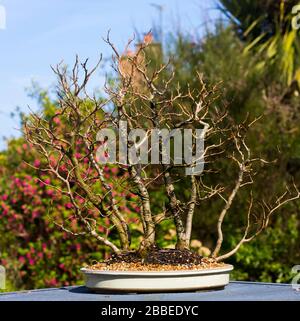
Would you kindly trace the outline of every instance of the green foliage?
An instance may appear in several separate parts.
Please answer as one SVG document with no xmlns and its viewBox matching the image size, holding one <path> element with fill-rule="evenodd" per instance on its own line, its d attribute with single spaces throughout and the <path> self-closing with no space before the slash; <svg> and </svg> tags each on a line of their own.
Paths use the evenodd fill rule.
<svg viewBox="0 0 300 321">
<path fill-rule="evenodd" d="M 219 0 L 222 5 L 222 10 L 231 20 L 241 39 L 247 42 L 244 51 L 258 52 L 262 55 L 256 68 L 263 68 L 268 67 L 277 80 L 285 84 L 289 85 L 294 81 L 298 82 L 298 87 L 300 83 L 299 72 L 300 74 L 299 63 L 299 52 L 300 48 L 297 39 L 300 31 L 292 29 L 292 7 L 299 4 L 299 0 L 279 1 L 270 0 L 266 1 L 253 1 Z"/>
<path fill-rule="evenodd" d="M 267 0 L 263 1 L 255 0 L 219 0 L 220 5 L 219 7 L 224 14 L 229 18 L 231 22 L 236 28 L 240 37 L 242 38 L 246 35 L 250 35 L 252 40 L 264 33 L 269 36 L 275 35 L 279 27 L 283 32 L 290 28 L 289 22 L 285 21 L 285 16 L 289 15 L 294 5 L 296 5 L 300 2 L 297 0 Z"/>
<path fill-rule="evenodd" d="M 291 273 L 291 268 L 295 263 L 299 261 L 299 217 L 295 214 L 291 214 L 286 221 L 283 217 L 278 217 L 272 228 L 268 230 L 250 245 L 246 246 L 243 246 L 232 261 L 239 268 L 234 271 L 232 276 L 236 279 L 243 279 L 255 281 L 270 282 L 279 282 L 290 283 L 294 274 Z M 233 238 L 228 242 L 232 242 L 231 247 L 237 241 Z"/>
</svg>

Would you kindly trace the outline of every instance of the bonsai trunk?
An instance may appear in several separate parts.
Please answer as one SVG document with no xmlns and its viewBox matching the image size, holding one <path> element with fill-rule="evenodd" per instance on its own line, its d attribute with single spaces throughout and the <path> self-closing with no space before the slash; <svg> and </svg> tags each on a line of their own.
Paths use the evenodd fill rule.
<svg viewBox="0 0 300 321">
<path fill-rule="evenodd" d="M 138 172 L 134 166 L 129 166 L 129 172 L 139 192 L 142 205 L 142 218 L 144 230 L 144 238 L 140 245 L 139 252 L 142 254 L 155 247 L 155 224 L 152 215 L 150 203 L 150 199 L 149 194 L 145 186 L 141 177 Z"/>
</svg>

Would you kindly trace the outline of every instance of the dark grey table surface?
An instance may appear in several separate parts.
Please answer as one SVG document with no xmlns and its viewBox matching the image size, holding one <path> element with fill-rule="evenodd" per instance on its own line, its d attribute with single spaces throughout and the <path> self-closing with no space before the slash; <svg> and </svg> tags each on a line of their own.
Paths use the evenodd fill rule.
<svg viewBox="0 0 300 321">
<path fill-rule="evenodd" d="M 89 291 L 83 286 L 78 286 L 58 288 L 54 288 L 26 291 L 4 293 L 0 294 L 0 301 L 105 301 L 191 301 L 276 301 L 300 301 L 300 291 L 287 284 L 260 283 L 248 282 L 243 282 L 233 281 L 222 290 L 212 291 L 173 293 L 125 294 L 117 294 L 93 293 Z"/>
</svg>

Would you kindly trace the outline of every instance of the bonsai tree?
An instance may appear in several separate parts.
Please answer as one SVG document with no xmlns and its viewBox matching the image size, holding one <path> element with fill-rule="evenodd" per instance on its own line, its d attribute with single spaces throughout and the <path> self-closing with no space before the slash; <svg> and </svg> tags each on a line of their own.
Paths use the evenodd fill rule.
<svg viewBox="0 0 300 321">
<path fill-rule="evenodd" d="M 246 135 L 258 119 L 246 119 L 237 125 L 228 115 L 225 106 L 216 106 L 215 101 L 218 96 L 217 87 L 207 88 L 201 74 L 194 75 L 198 80 L 198 90 L 182 90 L 180 84 L 174 83 L 174 74 L 167 63 L 151 61 L 147 58 L 153 48 L 152 37 L 149 32 L 133 51 L 128 49 L 133 41 L 129 41 L 124 53 L 120 53 L 107 36 L 106 41 L 113 51 L 113 68 L 117 75 L 114 80 L 104 84 L 104 96 L 89 95 L 87 88 L 90 79 L 100 62 L 89 71 L 87 61 L 80 63 L 78 57 L 71 71 L 62 64 L 53 69 L 58 79 L 57 91 L 59 107 L 53 117 L 32 112 L 24 126 L 26 138 L 31 145 L 42 157 L 39 166 L 30 165 L 40 172 L 46 172 L 61 182 L 52 186 L 68 200 L 73 212 L 72 217 L 53 217 L 55 224 L 64 231 L 75 235 L 85 235 L 105 245 L 121 258 L 128 253 L 134 253 L 142 258 L 147 258 L 149 252 L 157 249 L 157 230 L 162 222 L 166 220 L 174 222 L 177 240 L 175 246 L 178 251 L 189 251 L 195 209 L 208 199 L 215 198 L 225 203 L 216 223 L 217 242 L 212 252 L 213 261 L 222 261 L 235 254 L 242 245 L 250 241 L 268 227 L 270 218 L 279 208 L 292 201 L 299 198 L 300 194 L 294 182 L 280 195 L 266 200 L 258 199 L 252 187 L 261 167 L 269 163 L 260 157 L 252 156 Z M 233 249 L 220 255 L 223 241 L 223 222 L 229 216 L 232 205 L 239 192 L 248 194 L 249 205 L 247 213 L 242 213 L 245 223 L 243 236 Z M 232 163 L 232 175 L 237 175 L 234 186 L 210 186 L 205 179 L 209 175 L 218 175 L 224 161 Z M 132 227 L 137 223 L 140 227 L 142 238 L 138 248 L 131 249 Z M 159 211 L 152 209 L 157 193 L 162 193 L 164 200 Z M 189 189 L 182 191 L 180 187 L 183 181 L 188 182 Z M 124 203 L 133 205 L 133 212 L 128 210 Z M 77 224 L 76 230 L 72 224 L 75 220 Z M 115 234 L 107 233 L 114 230 Z"/>
</svg>

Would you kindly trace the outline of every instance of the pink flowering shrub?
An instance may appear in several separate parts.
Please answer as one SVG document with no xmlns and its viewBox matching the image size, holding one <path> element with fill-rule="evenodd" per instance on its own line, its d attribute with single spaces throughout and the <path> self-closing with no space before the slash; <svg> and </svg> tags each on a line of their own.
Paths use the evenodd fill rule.
<svg viewBox="0 0 300 321">
<path fill-rule="evenodd" d="M 94 260 L 101 260 L 109 255 L 108 249 L 83 235 L 77 236 L 67 233 L 56 224 L 68 221 L 68 229 L 75 233 L 81 232 L 81 227 L 72 214 L 72 205 L 66 197 L 61 194 L 59 190 L 60 182 L 41 171 L 37 171 L 28 165 L 29 163 L 36 168 L 41 167 L 41 161 L 34 153 L 31 147 L 21 138 L 10 141 L 7 150 L 0 155 L 0 264 L 6 268 L 9 281 L 16 290 L 49 287 L 65 286 L 82 282 L 82 276 L 79 270 L 84 264 L 90 263 Z M 121 209 L 129 215 L 131 221 L 134 227 L 139 211 L 139 207 L 131 193 L 120 193 L 117 188 L 114 192 L 118 196 Z M 99 232 L 109 235 L 111 239 L 117 238 L 108 218 L 101 218 L 98 214 L 91 211 L 90 217 L 99 221 Z M 105 175 L 111 179 L 111 183 L 124 175 L 114 168 L 105 167 Z M 140 232 L 140 227 L 136 225 L 134 240 L 138 243 Z M 80 152 L 81 145 L 79 141 L 77 157 L 81 157 Z M 79 203 L 85 201 L 78 196 Z M 53 184 L 58 188 L 49 187 Z M 64 126 L 60 122 L 57 126 Z M 53 156 L 53 163 L 57 161 Z M 62 166 L 61 171 L 65 171 Z"/>
</svg>

